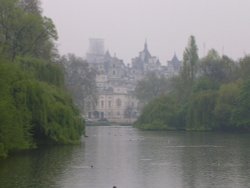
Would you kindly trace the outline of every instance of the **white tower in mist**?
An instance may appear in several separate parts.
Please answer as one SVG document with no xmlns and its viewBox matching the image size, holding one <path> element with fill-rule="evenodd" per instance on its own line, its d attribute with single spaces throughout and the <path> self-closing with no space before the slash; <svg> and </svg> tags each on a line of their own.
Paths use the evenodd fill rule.
<svg viewBox="0 0 250 188">
<path fill-rule="evenodd" d="M 98 55 L 104 55 L 104 40 L 99 38 L 92 38 L 90 39 L 89 40 L 89 48 L 88 52 L 89 54 Z"/>
<path fill-rule="evenodd" d="M 96 38 L 90 38 L 89 41 L 89 47 L 88 51 L 86 55 L 86 58 L 87 62 L 91 64 L 96 63 L 102 63 L 104 60 L 105 47 L 104 46 L 104 39 Z"/>
</svg>

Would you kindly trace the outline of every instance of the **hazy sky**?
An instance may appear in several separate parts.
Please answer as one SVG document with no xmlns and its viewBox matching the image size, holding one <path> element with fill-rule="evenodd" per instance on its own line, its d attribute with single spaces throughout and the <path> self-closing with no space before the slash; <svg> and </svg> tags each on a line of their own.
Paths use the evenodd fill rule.
<svg viewBox="0 0 250 188">
<path fill-rule="evenodd" d="M 188 37 L 194 34 L 199 50 L 200 56 L 203 56 L 206 51 L 211 48 L 215 48 L 218 52 L 226 54 L 235 59 L 250 53 L 250 0 L 41 0 L 43 9 L 45 15 L 53 19 L 58 31 L 59 37 L 58 45 L 61 54 L 72 53 L 84 57 L 88 49 L 88 38 L 101 38 L 105 39 L 105 46 L 112 54 L 116 53 L 117 57 L 123 59 L 126 63 L 130 63 L 132 57 L 137 56 L 139 51 L 143 49 L 144 42 L 147 37 L 149 49 L 152 55 L 157 56 L 163 64 L 172 57 L 175 51 L 179 59 L 182 59 L 183 51 L 187 44 Z"/>
</svg>

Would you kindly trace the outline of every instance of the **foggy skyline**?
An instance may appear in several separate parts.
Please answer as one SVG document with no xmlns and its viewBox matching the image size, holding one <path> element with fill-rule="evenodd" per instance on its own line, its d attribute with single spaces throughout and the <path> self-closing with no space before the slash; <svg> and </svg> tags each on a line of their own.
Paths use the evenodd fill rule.
<svg viewBox="0 0 250 188">
<path fill-rule="evenodd" d="M 145 40 L 147 39 L 149 49 L 152 55 L 159 57 L 162 64 L 171 59 L 175 51 L 179 59 L 182 59 L 183 52 L 187 44 L 190 35 L 194 35 L 199 49 L 199 54 L 201 58 L 209 49 L 214 48 L 221 54 L 223 53 L 235 59 L 239 58 L 250 52 L 250 11 L 248 10 L 250 6 L 250 1 L 246 0 L 161 0 L 64 0 L 41 0 L 44 15 L 51 18 L 56 26 L 59 37 L 58 46 L 60 54 L 73 53 L 84 58 L 88 48 L 89 43 L 88 38 L 103 38 L 105 41 L 105 49 L 110 51 L 113 56 L 115 52 L 117 57 L 123 59 L 125 63 L 130 63 L 132 58 L 136 57 L 143 48 Z"/>
</svg>

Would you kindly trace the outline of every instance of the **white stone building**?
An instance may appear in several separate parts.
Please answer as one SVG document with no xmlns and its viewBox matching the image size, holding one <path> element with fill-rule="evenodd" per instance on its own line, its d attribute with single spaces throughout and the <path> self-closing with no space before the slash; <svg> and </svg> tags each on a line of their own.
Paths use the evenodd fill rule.
<svg viewBox="0 0 250 188">
<path fill-rule="evenodd" d="M 97 70 L 96 83 L 98 91 L 98 100 L 96 105 L 87 105 L 85 110 L 86 112 L 85 116 L 91 120 L 108 120 L 109 122 L 130 124 L 134 122 L 137 118 L 139 114 L 138 107 L 138 101 L 134 95 L 134 91 L 138 80 L 142 80 L 148 72 L 157 72 L 157 75 L 165 75 L 165 76 L 177 74 L 177 68 L 181 63 L 176 56 L 169 62 L 169 68 L 166 66 L 162 66 L 158 58 L 151 55 L 148 49 L 147 43 L 145 42 L 143 51 L 139 52 L 139 56 L 132 59 L 132 66 L 126 66 L 123 61 L 116 57 L 112 57 L 108 51 L 104 54 L 104 41 L 101 39 L 90 39 L 90 45 L 89 50 L 86 56 L 87 61 L 91 67 Z"/>
</svg>

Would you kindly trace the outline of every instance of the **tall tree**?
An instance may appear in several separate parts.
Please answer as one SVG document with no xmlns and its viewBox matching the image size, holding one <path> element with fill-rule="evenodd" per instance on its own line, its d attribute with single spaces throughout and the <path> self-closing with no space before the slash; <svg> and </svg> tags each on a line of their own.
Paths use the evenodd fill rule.
<svg viewBox="0 0 250 188">
<path fill-rule="evenodd" d="M 51 60 L 54 56 L 55 49 L 53 41 L 57 39 L 57 33 L 54 25 L 51 19 L 46 17 L 42 17 L 38 10 L 36 11 L 25 7 L 29 5 L 28 1 L 6 0 L 0 0 L 0 54 L 5 56 L 12 60 L 13 60 L 18 56 L 31 56 Z M 36 5 L 35 2 L 34 9 L 39 9 L 38 2 Z M 26 2 L 26 4 L 22 3 Z"/>
<path fill-rule="evenodd" d="M 182 74 L 184 79 L 191 81 L 191 83 L 192 83 L 196 75 L 197 71 L 197 64 L 199 59 L 198 54 L 198 49 L 195 41 L 195 37 L 194 36 L 190 36 L 189 40 L 188 45 L 185 50 L 183 56 L 183 67 Z"/>
<path fill-rule="evenodd" d="M 53 142 L 60 143 L 74 143 L 79 142 L 81 136 L 84 132 L 84 122 L 81 117 L 79 112 L 72 103 L 72 99 L 65 90 L 64 78 L 62 66 L 51 62 L 55 53 L 54 40 L 57 39 L 57 34 L 52 20 L 41 15 L 38 0 L 0 0 L 0 97 L 0 157 L 6 157 L 9 152 L 13 152 L 19 150 L 32 148 L 42 143 L 49 143 Z"/>
<path fill-rule="evenodd" d="M 19 5 L 24 11 L 29 13 L 41 15 L 42 11 L 40 6 L 41 4 L 40 0 L 20 0 L 20 5 Z"/>
</svg>

